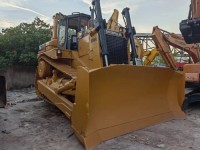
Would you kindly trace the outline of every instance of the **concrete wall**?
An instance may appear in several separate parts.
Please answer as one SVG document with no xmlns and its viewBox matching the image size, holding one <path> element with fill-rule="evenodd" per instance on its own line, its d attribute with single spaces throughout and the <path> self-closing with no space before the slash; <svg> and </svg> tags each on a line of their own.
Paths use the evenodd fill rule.
<svg viewBox="0 0 200 150">
<path fill-rule="evenodd" d="M 35 72 L 36 68 L 32 67 L 26 67 L 16 66 L 18 67 L 13 67 L 6 70 L 2 70 L 0 71 L 0 75 L 5 76 L 6 78 L 7 85 L 7 89 L 18 89 L 32 86 L 33 85 L 34 85 L 35 76 Z"/>
</svg>

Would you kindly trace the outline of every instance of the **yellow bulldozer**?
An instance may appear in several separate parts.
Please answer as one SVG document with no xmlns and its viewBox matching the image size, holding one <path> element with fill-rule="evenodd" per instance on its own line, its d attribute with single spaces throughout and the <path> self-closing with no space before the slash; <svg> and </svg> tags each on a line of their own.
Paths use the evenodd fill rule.
<svg viewBox="0 0 200 150">
<path fill-rule="evenodd" d="M 54 16 L 54 24 L 52 40 L 40 46 L 38 54 L 38 65 L 35 84 L 38 95 L 49 101 L 59 108 L 71 121 L 71 126 L 79 139 L 85 146 L 86 149 L 90 149 L 101 142 L 139 129 L 173 119 L 186 117 L 181 108 L 184 98 L 184 74 L 169 68 L 165 68 L 142 66 L 136 52 L 136 46 L 134 40 L 135 31 L 132 26 L 129 12 L 129 8 L 124 8 L 122 12 L 125 22 L 125 27 L 118 25 L 118 29 L 109 28 L 107 23 L 102 17 L 100 0 L 92 0 L 91 14 L 89 15 L 82 13 L 73 13 L 70 15 L 64 15 L 59 13 Z"/>
</svg>

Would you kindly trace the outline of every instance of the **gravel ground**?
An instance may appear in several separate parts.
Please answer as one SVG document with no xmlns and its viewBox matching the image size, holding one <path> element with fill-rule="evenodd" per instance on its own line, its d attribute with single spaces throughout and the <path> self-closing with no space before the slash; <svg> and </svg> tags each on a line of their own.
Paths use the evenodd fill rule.
<svg viewBox="0 0 200 150">
<path fill-rule="evenodd" d="M 70 126 L 70 122 L 58 109 L 37 97 L 33 89 L 22 89 L 24 90 L 10 91 L 7 92 L 8 98 L 8 107 L 5 109 L 0 109 L 0 150 L 84 150 L 83 146 L 75 136 Z M 137 131 L 106 141 L 98 145 L 94 150 L 161 150 L 200 150 L 200 104 L 195 104 L 186 110 L 187 118 L 184 120 L 174 120 Z"/>
</svg>

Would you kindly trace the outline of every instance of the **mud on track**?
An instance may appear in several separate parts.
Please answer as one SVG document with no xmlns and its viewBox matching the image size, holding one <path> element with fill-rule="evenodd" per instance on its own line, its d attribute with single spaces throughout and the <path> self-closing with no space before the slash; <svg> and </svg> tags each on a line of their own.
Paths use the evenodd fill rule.
<svg viewBox="0 0 200 150">
<path fill-rule="evenodd" d="M 32 88 L 15 91 L 8 91 L 8 107 L 5 109 L 0 109 L 0 150 L 84 150 L 83 146 L 75 136 L 70 126 L 70 122 L 57 108 L 46 102 L 38 98 L 37 97 L 33 89 Z M 155 150 L 163 149 L 164 150 L 200 150 L 200 104 L 191 105 L 186 111 L 188 117 L 184 120 L 174 120 L 137 131 L 104 142 L 98 145 L 95 150 Z"/>
</svg>

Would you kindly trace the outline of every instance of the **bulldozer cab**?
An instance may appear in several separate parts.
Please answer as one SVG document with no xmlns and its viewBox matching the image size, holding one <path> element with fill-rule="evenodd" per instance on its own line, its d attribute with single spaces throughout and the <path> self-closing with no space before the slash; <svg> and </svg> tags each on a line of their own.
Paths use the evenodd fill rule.
<svg viewBox="0 0 200 150">
<path fill-rule="evenodd" d="M 59 16 L 58 33 L 58 48 L 61 48 L 71 50 L 78 50 L 78 44 L 77 39 L 79 31 L 80 32 L 85 32 L 87 28 L 89 20 L 90 20 L 90 15 L 89 15 L 82 13 L 72 13 L 72 15 L 65 16 L 60 13 Z"/>
</svg>

